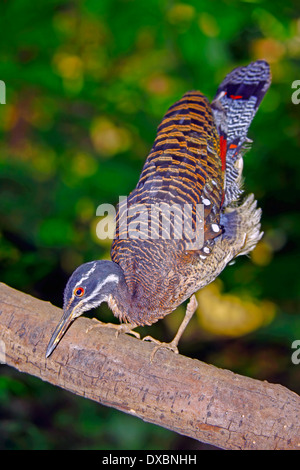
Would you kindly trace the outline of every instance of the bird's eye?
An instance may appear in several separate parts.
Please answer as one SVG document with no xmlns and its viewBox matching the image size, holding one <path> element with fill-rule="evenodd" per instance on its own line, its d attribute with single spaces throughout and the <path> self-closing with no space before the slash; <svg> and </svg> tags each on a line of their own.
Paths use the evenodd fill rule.
<svg viewBox="0 0 300 470">
<path fill-rule="evenodd" d="M 74 294 L 74 295 L 78 297 L 82 297 L 84 295 L 85 291 L 86 290 L 82 287 L 77 287 L 76 289 L 75 287 Z"/>
</svg>

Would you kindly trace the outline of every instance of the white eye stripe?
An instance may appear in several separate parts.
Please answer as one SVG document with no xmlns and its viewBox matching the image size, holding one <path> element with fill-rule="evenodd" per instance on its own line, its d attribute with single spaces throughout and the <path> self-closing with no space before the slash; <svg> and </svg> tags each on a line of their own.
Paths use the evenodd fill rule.
<svg viewBox="0 0 300 470">
<path fill-rule="evenodd" d="M 102 283 L 98 285 L 96 289 L 94 290 L 90 296 L 82 300 L 85 303 L 91 299 L 93 299 L 101 290 L 104 285 L 110 282 L 114 282 L 117 283 L 119 282 L 119 278 L 118 276 L 114 274 L 110 274 L 104 279 Z"/>
<path fill-rule="evenodd" d="M 74 288 L 74 290 L 79 286 L 81 286 L 82 282 L 86 280 L 90 275 L 91 274 L 95 271 L 97 262 L 94 262 L 90 270 L 83 276 L 82 277 L 76 284 Z"/>
</svg>

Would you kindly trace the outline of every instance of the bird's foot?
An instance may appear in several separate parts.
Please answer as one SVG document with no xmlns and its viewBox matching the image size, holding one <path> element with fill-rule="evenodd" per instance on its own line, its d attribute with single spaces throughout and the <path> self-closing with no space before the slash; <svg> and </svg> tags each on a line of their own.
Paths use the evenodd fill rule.
<svg viewBox="0 0 300 470">
<path fill-rule="evenodd" d="M 169 343 L 164 342 L 160 342 L 160 341 L 150 336 L 147 336 L 143 338 L 143 341 L 150 341 L 157 344 L 157 346 L 155 346 L 150 356 L 150 362 L 152 362 L 156 353 L 159 349 L 167 349 L 172 351 L 176 354 L 179 354 L 179 351 L 177 346 L 177 342 L 174 342 L 174 340 Z"/>
<path fill-rule="evenodd" d="M 116 329 L 117 329 L 116 334 L 117 337 L 120 333 L 130 334 L 134 336 L 139 339 L 140 339 L 140 334 L 132 329 L 136 328 L 136 325 L 127 323 L 123 323 L 119 325 L 115 325 Z"/>
<path fill-rule="evenodd" d="M 163 348 L 168 349 L 172 351 L 176 354 L 180 353 L 177 346 L 182 335 L 191 318 L 197 309 L 198 305 L 195 295 L 192 295 L 187 306 L 186 313 L 184 319 L 181 324 L 173 340 L 169 343 L 161 342 L 149 336 L 144 337 L 142 341 L 151 341 L 157 344 L 157 345 L 153 350 L 150 357 L 150 362 L 152 362 L 155 355 L 158 350 Z"/>
<path fill-rule="evenodd" d="M 116 330 L 116 337 L 118 337 L 120 333 L 132 334 L 134 336 L 139 339 L 140 339 L 140 334 L 132 329 L 136 327 L 136 325 L 128 323 L 116 324 L 108 323 L 104 323 L 95 318 L 91 320 L 95 322 L 95 324 L 90 326 L 86 329 L 86 333 L 90 331 L 95 328 L 99 327 L 108 328 L 112 328 Z"/>
</svg>

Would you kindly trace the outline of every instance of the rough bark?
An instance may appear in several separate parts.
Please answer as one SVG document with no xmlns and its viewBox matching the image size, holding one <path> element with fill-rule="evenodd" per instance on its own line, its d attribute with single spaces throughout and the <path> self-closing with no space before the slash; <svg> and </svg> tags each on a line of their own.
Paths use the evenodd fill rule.
<svg viewBox="0 0 300 470">
<path fill-rule="evenodd" d="M 285 387 L 242 376 L 162 349 L 157 352 L 151 364 L 149 360 L 153 345 L 124 334 L 116 338 L 115 331 L 110 328 L 97 328 L 85 333 L 92 320 L 81 317 L 74 322 L 51 356 L 45 360 L 45 351 L 51 335 L 63 312 L 57 307 L 0 284 L 0 345 L 7 364 L 23 372 L 34 375 L 57 386 L 105 405 L 109 406 L 190 437 L 226 449 L 300 449 L 300 397 Z"/>
</svg>

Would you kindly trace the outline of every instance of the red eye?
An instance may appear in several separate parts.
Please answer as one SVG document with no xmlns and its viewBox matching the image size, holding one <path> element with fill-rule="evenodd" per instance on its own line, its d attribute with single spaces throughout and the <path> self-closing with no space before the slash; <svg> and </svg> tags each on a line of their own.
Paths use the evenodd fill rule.
<svg viewBox="0 0 300 470">
<path fill-rule="evenodd" d="M 74 293 L 75 296 L 80 297 L 84 295 L 85 291 L 86 290 L 82 287 L 77 287 L 79 288 L 75 288 Z"/>
</svg>

